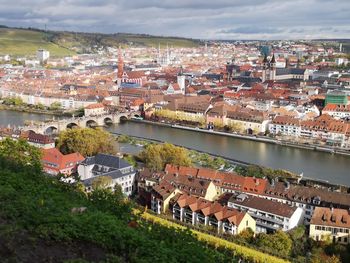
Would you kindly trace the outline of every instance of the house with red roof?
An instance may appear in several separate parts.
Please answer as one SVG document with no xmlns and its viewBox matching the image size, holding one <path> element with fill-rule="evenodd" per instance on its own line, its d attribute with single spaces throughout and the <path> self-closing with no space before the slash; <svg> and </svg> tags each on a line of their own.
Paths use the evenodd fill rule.
<svg viewBox="0 0 350 263">
<path fill-rule="evenodd" d="M 101 103 L 94 103 L 89 105 L 84 108 L 84 115 L 88 117 L 89 116 L 93 116 L 102 115 L 106 113 L 105 105 Z"/>
<path fill-rule="evenodd" d="M 52 148 L 50 149 L 43 149 L 43 153 L 41 161 L 42 161 L 43 169 L 45 173 L 53 175 L 63 174 L 68 176 L 76 172 L 78 164 L 80 164 L 85 158 L 79 153 L 73 153 L 65 155 L 60 152 L 57 148 Z"/>
<path fill-rule="evenodd" d="M 334 104 L 328 103 L 324 108 L 322 111 L 322 114 L 327 114 L 337 119 L 349 118 L 350 116 L 350 105 Z"/>
<path fill-rule="evenodd" d="M 184 91 L 181 89 L 179 84 L 177 83 L 170 83 L 166 90 L 164 91 L 165 95 L 180 94 L 184 94 Z"/>
<path fill-rule="evenodd" d="M 248 228 L 249 228 L 255 232 L 256 226 L 255 220 L 246 212 L 241 212 L 236 209 L 221 205 L 220 203 L 210 201 L 190 195 L 184 194 L 176 194 L 171 201 L 171 209 L 174 219 L 194 225 L 198 225 L 209 226 L 217 229 L 218 233 L 225 233 L 234 235 L 239 233 Z"/>
</svg>

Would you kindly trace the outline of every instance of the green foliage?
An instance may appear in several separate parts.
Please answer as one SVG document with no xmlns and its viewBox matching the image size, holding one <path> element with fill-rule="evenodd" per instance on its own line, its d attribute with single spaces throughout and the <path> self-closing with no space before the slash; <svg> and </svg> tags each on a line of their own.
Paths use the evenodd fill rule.
<svg viewBox="0 0 350 263">
<path fill-rule="evenodd" d="M 130 136 L 126 135 L 119 135 L 117 139 L 119 143 L 130 143 L 132 142 L 132 138 Z"/>
<path fill-rule="evenodd" d="M 112 182 L 112 178 L 109 176 L 100 176 L 98 177 L 93 179 L 92 184 L 93 191 L 94 190 L 101 189 L 105 189 L 111 186 Z"/>
<path fill-rule="evenodd" d="M 21 139 L 17 141 L 13 140 L 9 138 L 5 138 L 4 140 L 0 141 L 0 161 L 0 165 L 5 167 L 9 167 L 15 170 L 20 166 L 27 167 L 25 168 L 34 171 L 41 171 L 41 157 L 42 153 L 39 149 L 33 146 L 29 145 L 27 141 Z"/>
<path fill-rule="evenodd" d="M 278 263 L 278 262 L 282 263 L 287 261 L 261 252 L 241 245 L 236 244 L 220 238 L 207 234 L 195 230 L 191 230 L 191 232 L 196 235 L 197 239 L 205 242 L 210 245 L 214 246 L 220 251 L 230 251 L 237 257 L 242 258 L 246 262 L 261 262 Z M 162 218 L 157 217 L 146 212 L 145 212 L 140 215 L 147 220 L 165 226 L 177 229 L 182 229 L 183 231 L 190 231 L 186 227 L 180 225 L 169 221 Z M 192 262 L 194 261 L 188 260 L 184 262 Z"/>
<path fill-rule="evenodd" d="M 260 178 L 265 178 L 265 177 L 270 179 L 277 178 L 296 178 L 296 175 L 288 171 L 279 169 L 275 169 L 267 168 L 262 166 L 254 165 L 242 166 L 238 165 L 237 167 L 236 165 L 235 171 L 239 174 L 243 176 L 246 176 Z"/>
<path fill-rule="evenodd" d="M 46 107 L 41 103 L 39 103 L 35 105 L 35 108 L 42 110 L 45 110 Z"/>
<path fill-rule="evenodd" d="M 252 243 L 254 239 L 254 231 L 250 228 L 248 228 L 244 230 L 239 233 L 236 237 L 238 239 L 244 240 L 242 241 L 245 243 Z"/>
<path fill-rule="evenodd" d="M 4 98 L 3 100 L 3 104 L 8 105 L 20 106 L 24 104 L 22 99 L 18 97 L 7 97 L 9 98 Z"/>
<path fill-rule="evenodd" d="M 59 110 L 63 107 L 62 106 L 60 102 L 54 102 L 50 105 L 49 109 L 52 110 Z"/>
<path fill-rule="evenodd" d="M 14 227 L 5 229 L 0 226 L 0 236 L 3 237 L 7 232 L 10 236 L 25 231 L 31 235 L 34 243 L 36 238 L 47 239 L 51 244 L 63 242 L 89 243 L 101 248 L 111 255 L 105 262 L 128 262 L 152 262 L 156 263 L 168 262 L 172 263 L 179 262 L 238 262 L 229 249 L 216 249 L 204 242 L 199 241 L 189 230 L 178 229 L 168 226 L 150 223 L 136 215 L 130 214 L 130 204 L 121 194 L 120 188 L 113 192 L 105 189 L 98 189 L 87 196 L 76 190 L 72 186 L 59 182 L 56 178 L 43 176 L 39 173 L 29 175 L 25 166 L 18 166 L 16 173 L 5 166 L 0 166 L 0 222 L 3 218 Z M 88 207 L 84 213 L 71 213 L 73 207 Z M 131 219 L 137 222 L 137 227 L 132 227 L 127 226 Z M 20 249 L 16 246 L 14 250 Z"/>
<path fill-rule="evenodd" d="M 6 54 L 22 56 L 32 55 L 34 56 L 39 48 L 43 48 L 50 51 L 50 56 L 66 56 L 75 54 L 75 52 L 64 47 L 59 45 L 58 43 L 54 43 L 47 39 L 46 34 L 42 31 L 27 30 L 23 29 L 5 28 L 0 28 L 0 54 Z"/>
<path fill-rule="evenodd" d="M 123 159 L 124 159 L 130 164 L 134 167 L 137 167 L 137 162 L 135 158 L 135 156 L 127 154 L 128 155 L 124 155 Z"/>
<path fill-rule="evenodd" d="M 102 129 L 98 128 L 94 129 L 88 128 L 80 129 L 82 128 L 76 128 L 74 129 L 69 129 L 59 134 L 58 143 L 57 145 L 61 152 L 65 154 L 69 153 L 78 152 L 85 156 L 92 156 L 98 153 L 116 154 L 114 139 L 112 135 Z"/>
<path fill-rule="evenodd" d="M 200 153 L 195 151 L 191 151 L 191 158 L 193 162 L 198 164 L 201 166 L 217 170 L 222 168 L 225 167 L 229 166 L 229 163 L 222 158 L 220 157 L 213 157 L 206 153 Z"/>
<path fill-rule="evenodd" d="M 163 49 L 168 45 L 176 47 L 196 47 L 200 45 L 199 41 L 190 39 L 171 37 L 158 37 L 147 35 L 125 34 L 124 33 L 114 34 L 85 33 L 65 32 L 55 32 L 51 31 L 45 32 L 40 30 L 28 29 L 0 28 L 0 54 L 23 55 L 34 55 L 39 48 L 43 48 L 49 51 L 51 56 L 57 56 L 59 57 L 73 55 L 77 53 L 92 52 L 96 51 L 96 47 L 104 47 L 108 46 L 117 48 L 120 44 L 124 45 L 156 47 L 159 43 Z"/>
<path fill-rule="evenodd" d="M 100 188 L 96 188 L 95 190 L 88 194 L 88 199 L 102 211 L 111 213 L 117 217 L 122 219 L 129 220 L 131 216 L 131 208 L 130 203 L 126 200 L 122 190 L 118 184 L 113 191 L 110 189 Z"/>
<path fill-rule="evenodd" d="M 280 230 L 278 230 L 273 234 L 267 235 L 269 234 L 262 233 L 258 234 L 255 241 L 258 246 L 259 247 L 264 249 L 268 251 L 268 250 L 279 251 L 280 254 L 287 257 L 291 254 L 292 246 L 292 241 L 286 233 Z"/>
<path fill-rule="evenodd" d="M 165 166 L 167 164 L 179 165 L 184 166 L 191 166 L 191 161 L 188 150 L 184 148 L 172 145 L 173 144 L 165 143 L 163 144 L 149 145 L 140 153 L 140 157 L 144 162 L 149 169 L 156 171 L 162 170 Z"/>
</svg>

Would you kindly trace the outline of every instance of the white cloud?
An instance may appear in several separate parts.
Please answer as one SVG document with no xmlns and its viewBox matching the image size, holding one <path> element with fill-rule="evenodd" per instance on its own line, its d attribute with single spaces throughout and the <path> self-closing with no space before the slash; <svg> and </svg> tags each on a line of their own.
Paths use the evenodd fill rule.
<svg viewBox="0 0 350 263">
<path fill-rule="evenodd" d="M 162 35 L 169 35 L 199 38 L 242 39 L 263 38 L 272 39 L 285 38 L 305 38 L 305 36 L 319 38 L 326 37 L 350 38 L 350 33 L 348 29 L 350 25 L 350 1 L 346 0 L 255 0 L 219 0 L 213 1 L 191 0 L 117 0 L 24 0 L 8 1 L 0 0 L 0 23 L 12 26 L 35 27 L 44 28 L 46 23 L 49 29 L 54 29 L 112 33 L 119 32 L 144 33 Z"/>
</svg>

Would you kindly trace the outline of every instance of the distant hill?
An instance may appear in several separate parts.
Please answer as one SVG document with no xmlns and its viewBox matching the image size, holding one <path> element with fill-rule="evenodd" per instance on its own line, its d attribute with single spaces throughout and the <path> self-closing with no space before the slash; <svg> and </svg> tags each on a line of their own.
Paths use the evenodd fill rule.
<svg viewBox="0 0 350 263">
<path fill-rule="evenodd" d="M 52 56 L 60 57 L 80 53 L 95 53 L 99 48 L 113 47 L 117 48 L 119 45 L 128 46 L 158 47 L 159 43 L 163 49 L 167 45 L 175 47 L 192 47 L 199 46 L 201 42 L 198 40 L 182 38 L 154 36 L 143 34 L 135 34 L 121 33 L 111 34 L 91 33 L 56 31 L 46 31 L 30 28 L 26 29 L 20 28 L 11 28 L 0 25 L 0 55 L 8 54 L 17 56 L 28 55 L 35 55 L 36 50 L 39 48 L 43 48 L 49 50 Z"/>
</svg>

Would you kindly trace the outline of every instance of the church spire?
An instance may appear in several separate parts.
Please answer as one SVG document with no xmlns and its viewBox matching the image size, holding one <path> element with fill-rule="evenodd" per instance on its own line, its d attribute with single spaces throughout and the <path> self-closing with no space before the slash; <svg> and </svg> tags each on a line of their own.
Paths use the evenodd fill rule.
<svg viewBox="0 0 350 263">
<path fill-rule="evenodd" d="M 122 52 L 120 47 L 119 45 L 118 54 L 118 73 L 117 77 L 120 78 L 122 78 L 124 71 L 124 64 Z"/>
<path fill-rule="evenodd" d="M 270 63 L 276 63 L 275 57 L 274 53 L 271 59 Z"/>
<path fill-rule="evenodd" d="M 270 67 L 273 71 L 276 67 L 276 61 L 274 53 L 270 61 Z"/>
<path fill-rule="evenodd" d="M 263 63 L 267 63 L 268 62 L 266 53 L 263 60 Z"/>
</svg>

